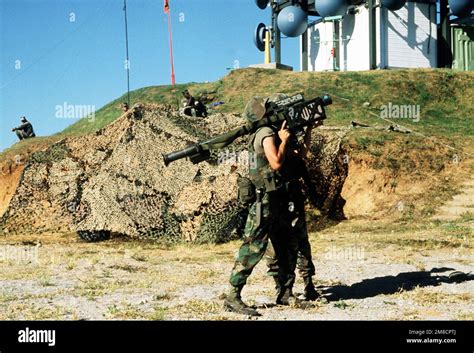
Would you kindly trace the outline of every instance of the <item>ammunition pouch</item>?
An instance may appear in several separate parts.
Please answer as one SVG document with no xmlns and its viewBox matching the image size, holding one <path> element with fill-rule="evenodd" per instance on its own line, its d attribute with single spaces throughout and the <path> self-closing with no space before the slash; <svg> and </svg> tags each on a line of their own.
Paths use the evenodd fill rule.
<svg viewBox="0 0 474 353">
<path fill-rule="evenodd" d="M 275 172 L 268 172 L 261 175 L 255 176 L 252 177 L 251 181 L 255 187 L 255 188 L 259 189 L 263 189 L 267 193 L 282 190 L 285 186 L 285 182 L 282 177 Z"/>
<path fill-rule="evenodd" d="M 254 185 L 250 179 L 245 177 L 239 176 L 237 180 L 238 188 L 238 199 L 241 203 L 245 205 L 249 205 L 255 202 L 256 200 L 256 190 Z"/>
<path fill-rule="evenodd" d="M 271 192 L 280 190 L 284 187 L 284 183 L 282 179 L 274 172 L 269 172 L 264 174 L 262 179 L 264 188 L 266 192 Z"/>
</svg>

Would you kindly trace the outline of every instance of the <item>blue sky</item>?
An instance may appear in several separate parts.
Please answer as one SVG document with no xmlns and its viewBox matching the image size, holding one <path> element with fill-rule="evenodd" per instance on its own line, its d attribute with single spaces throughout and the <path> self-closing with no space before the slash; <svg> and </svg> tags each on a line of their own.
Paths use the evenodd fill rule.
<svg viewBox="0 0 474 353">
<path fill-rule="evenodd" d="M 16 142 L 16 137 L 10 130 L 19 123 L 19 117 L 25 114 L 34 125 L 37 135 L 47 135 L 60 131 L 76 120 L 56 118 L 56 106 L 66 104 L 81 105 L 94 105 L 97 109 L 126 92 L 126 87 L 124 23 L 123 0 L 0 0 L 0 122 L 2 128 L 0 134 L 0 151 Z M 177 83 L 212 81 L 224 76 L 237 59 L 241 67 L 263 61 L 263 54 L 255 48 L 251 37 L 258 22 L 269 24 L 270 10 L 260 10 L 253 0 L 170 0 L 172 16 L 176 79 Z M 170 84 L 170 75 L 167 22 L 163 9 L 163 0 L 128 0 L 128 13 L 131 90 L 147 86 Z M 299 39 L 283 39 L 282 61 L 299 69 Z"/>
</svg>

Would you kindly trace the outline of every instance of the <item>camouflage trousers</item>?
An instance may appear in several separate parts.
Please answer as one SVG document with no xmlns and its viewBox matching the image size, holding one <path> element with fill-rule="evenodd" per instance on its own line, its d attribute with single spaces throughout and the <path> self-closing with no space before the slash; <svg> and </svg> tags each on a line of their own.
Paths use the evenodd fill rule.
<svg viewBox="0 0 474 353">
<path fill-rule="evenodd" d="M 311 247 L 309 242 L 306 222 L 305 205 L 305 200 L 300 183 L 296 182 L 291 184 L 288 190 L 288 197 L 293 207 L 287 207 L 282 210 L 281 221 L 281 231 L 286 232 L 291 240 L 289 243 L 293 248 L 289 251 L 292 251 L 290 267 L 291 274 L 289 276 L 289 287 L 293 286 L 295 279 L 295 267 L 297 267 L 302 277 L 312 277 L 315 273 L 315 268 L 312 260 Z M 270 243 L 265 256 L 268 269 L 268 275 L 273 276 L 277 276 L 279 272 L 279 264 L 278 257 Z M 295 259 L 295 252 L 297 255 Z"/>
<path fill-rule="evenodd" d="M 271 241 L 274 254 L 274 269 L 276 269 L 280 285 L 287 287 L 294 283 L 298 244 L 297 238 L 291 233 L 289 227 L 291 223 L 289 216 L 288 208 L 290 200 L 287 192 L 278 191 L 265 194 L 262 201 L 262 212 L 260 224 L 257 224 L 257 204 L 255 203 L 250 207 L 244 231 L 244 242 L 237 253 L 236 260 L 230 278 L 230 283 L 236 287 L 245 285 L 247 280 L 254 268 L 260 262 L 266 251 L 270 239 Z"/>
<path fill-rule="evenodd" d="M 297 242 L 297 267 L 302 278 L 315 276 L 315 267 L 312 259 L 311 246 L 309 242 L 304 209 L 298 216 L 299 217 L 294 226 L 290 226 L 288 230 L 292 236 L 296 238 Z M 265 255 L 266 262 L 268 269 L 267 275 L 271 276 L 277 276 L 279 271 L 277 258 L 271 242 L 270 242 Z M 293 276 L 293 283 L 290 284 L 291 288 L 294 283 L 295 276 Z"/>
</svg>

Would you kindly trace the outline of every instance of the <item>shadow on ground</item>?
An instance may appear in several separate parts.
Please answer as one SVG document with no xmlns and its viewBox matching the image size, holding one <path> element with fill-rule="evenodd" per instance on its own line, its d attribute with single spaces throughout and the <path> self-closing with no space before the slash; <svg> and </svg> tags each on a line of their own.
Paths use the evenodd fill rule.
<svg viewBox="0 0 474 353">
<path fill-rule="evenodd" d="M 474 280 L 474 275 L 465 273 L 449 268 L 434 268 L 429 271 L 404 272 L 394 276 L 388 276 L 366 279 L 360 282 L 349 285 L 338 285 L 330 287 L 320 287 L 318 288 L 327 300 L 332 301 L 351 299 L 360 299 L 377 296 L 383 294 L 393 294 L 403 290 L 408 291 L 418 287 L 436 286 L 442 283 L 459 283 L 467 281 Z M 441 274 L 450 271 L 450 274 Z"/>
</svg>

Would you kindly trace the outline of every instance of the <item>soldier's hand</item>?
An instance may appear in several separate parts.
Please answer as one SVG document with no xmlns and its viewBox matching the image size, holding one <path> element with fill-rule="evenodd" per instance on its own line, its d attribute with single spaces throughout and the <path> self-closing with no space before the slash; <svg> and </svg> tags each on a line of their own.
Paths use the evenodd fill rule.
<svg viewBox="0 0 474 353">
<path fill-rule="evenodd" d="M 290 136 L 290 132 L 286 127 L 286 119 L 283 123 L 281 128 L 278 134 L 279 137 L 282 142 L 287 142 Z"/>
</svg>

